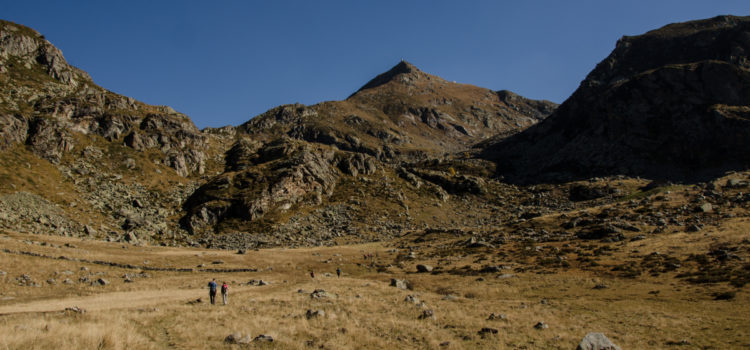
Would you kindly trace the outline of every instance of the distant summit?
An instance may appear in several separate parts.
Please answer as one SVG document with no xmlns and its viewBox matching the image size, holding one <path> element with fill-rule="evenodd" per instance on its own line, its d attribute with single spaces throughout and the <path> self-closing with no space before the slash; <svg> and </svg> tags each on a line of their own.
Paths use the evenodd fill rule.
<svg viewBox="0 0 750 350">
<path fill-rule="evenodd" d="M 397 79 L 403 83 L 412 83 L 417 79 L 430 77 L 431 78 L 437 78 L 421 71 L 414 65 L 404 60 L 402 60 L 389 70 L 377 76 L 371 80 L 354 93 L 353 95 L 361 91 L 378 87 L 386 84 Z"/>
</svg>

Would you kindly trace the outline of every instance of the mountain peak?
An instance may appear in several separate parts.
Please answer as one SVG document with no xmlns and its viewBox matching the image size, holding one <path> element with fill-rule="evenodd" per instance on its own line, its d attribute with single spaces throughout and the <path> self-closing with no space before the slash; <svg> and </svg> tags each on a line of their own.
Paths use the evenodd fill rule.
<svg viewBox="0 0 750 350">
<path fill-rule="evenodd" d="M 417 67 L 410 63 L 402 59 L 399 63 L 394 66 L 389 70 L 377 76 L 371 80 L 354 93 L 373 88 L 383 85 L 391 81 L 395 78 L 401 75 L 408 74 L 417 74 L 421 72 Z"/>
</svg>

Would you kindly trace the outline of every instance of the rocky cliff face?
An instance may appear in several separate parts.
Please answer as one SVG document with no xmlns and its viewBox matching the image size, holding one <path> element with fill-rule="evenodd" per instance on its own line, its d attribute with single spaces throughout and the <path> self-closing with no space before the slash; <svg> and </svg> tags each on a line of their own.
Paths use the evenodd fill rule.
<svg viewBox="0 0 750 350">
<path fill-rule="evenodd" d="M 558 181 L 602 175 L 620 174 L 682 180 L 706 179 L 729 170 L 746 168 L 750 161 L 750 144 L 746 140 L 750 127 L 750 17 L 721 16 L 712 19 L 674 24 L 634 37 L 624 37 L 618 41 L 615 50 L 590 73 L 575 93 L 547 119 L 522 133 L 502 140 L 482 150 L 483 157 L 498 162 L 498 173 L 513 181 Z"/>
</svg>

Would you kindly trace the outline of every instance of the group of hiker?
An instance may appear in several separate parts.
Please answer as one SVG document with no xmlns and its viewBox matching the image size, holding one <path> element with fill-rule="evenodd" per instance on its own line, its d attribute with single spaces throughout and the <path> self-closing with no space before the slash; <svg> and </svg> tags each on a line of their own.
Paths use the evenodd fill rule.
<svg viewBox="0 0 750 350">
<path fill-rule="evenodd" d="M 214 306 L 216 297 L 218 285 L 215 278 L 208 283 L 210 302 Z M 221 287 L 221 293 L 223 302 L 223 306 L 228 304 L 228 285 L 226 281 L 223 281 Z M 342 273 L 341 267 L 336 269 L 337 278 L 340 278 Z M 313 270 L 310 270 L 310 275 L 313 280 L 315 279 L 315 274 Z"/>
<path fill-rule="evenodd" d="M 336 270 L 337 277 L 340 278 L 342 273 L 342 271 L 340 267 L 339 266 Z M 315 279 L 315 274 L 314 270 L 310 270 L 310 276 L 314 281 Z"/>
<path fill-rule="evenodd" d="M 213 280 L 208 283 L 209 291 L 210 302 L 212 305 L 215 304 L 216 293 L 217 291 L 217 285 L 215 277 Z M 221 292 L 223 301 L 223 305 L 227 305 L 228 301 L 228 285 L 226 281 L 224 281 L 221 286 Z"/>
</svg>

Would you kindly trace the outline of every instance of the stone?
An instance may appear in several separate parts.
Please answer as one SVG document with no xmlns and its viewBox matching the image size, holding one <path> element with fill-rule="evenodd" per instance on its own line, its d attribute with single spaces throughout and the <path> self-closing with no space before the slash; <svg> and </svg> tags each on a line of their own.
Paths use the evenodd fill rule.
<svg viewBox="0 0 750 350">
<path fill-rule="evenodd" d="M 319 310 L 307 310 L 305 315 L 308 320 L 311 319 L 321 317 L 325 317 L 325 311 L 323 310 L 317 309 Z"/>
<path fill-rule="evenodd" d="M 506 320 L 507 318 L 506 314 L 499 314 L 491 313 L 488 318 L 488 320 Z"/>
<path fill-rule="evenodd" d="M 335 294 L 329 293 L 322 289 L 315 289 L 309 296 L 313 299 L 318 299 L 335 298 L 336 296 Z"/>
<path fill-rule="evenodd" d="M 90 226 L 89 225 L 85 225 L 84 228 L 84 233 L 90 236 L 93 236 L 97 234 L 97 230 L 96 230 Z"/>
<path fill-rule="evenodd" d="M 418 304 L 420 303 L 420 299 L 417 296 L 413 295 L 407 295 L 404 300 L 406 302 L 413 304 Z"/>
<path fill-rule="evenodd" d="M 72 306 L 74 307 L 69 307 L 64 309 L 65 312 L 68 312 L 80 314 L 85 314 L 86 312 L 86 310 L 82 308 L 76 307 L 78 306 Z"/>
<path fill-rule="evenodd" d="M 499 332 L 499 330 L 494 328 L 485 327 L 478 331 L 478 334 L 482 336 L 492 334 L 498 334 Z"/>
<path fill-rule="evenodd" d="M 576 350 L 621 350 L 621 348 L 610 341 L 604 334 L 600 333 L 596 333 L 592 332 L 587 334 L 577 346 Z"/>
<path fill-rule="evenodd" d="M 107 280 L 103 278 L 98 278 L 96 282 L 101 285 L 104 286 L 109 284 L 110 282 Z"/>
<path fill-rule="evenodd" d="M 390 286 L 405 290 L 410 289 L 411 285 L 410 284 L 407 280 L 401 280 L 393 278 L 390 281 Z"/>
<path fill-rule="evenodd" d="M 272 336 L 263 334 L 258 335 L 260 336 L 255 337 L 253 341 L 256 342 L 273 342 L 274 340 Z"/>
<path fill-rule="evenodd" d="M 417 265 L 416 266 L 417 272 L 424 273 L 432 272 L 433 271 L 433 267 L 429 265 L 419 264 Z"/>
<path fill-rule="evenodd" d="M 549 328 L 549 326 L 545 323 L 541 321 L 539 322 L 537 322 L 534 326 L 535 329 L 541 330 Z"/>
<path fill-rule="evenodd" d="M 713 205 L 710 203 L 702 203 L 697 209 L 698 212 L 708 213 L 713 211 Z"/>
<path fill-rule="evenodd" d="M 422 314 L 417 318 L 420 319 L 429 319 L 434 320 L 436 319 L 434 313 L 435 312 L 431 309 L 426 309 L 428 310 L 423 310 Z"/>
</svg>

